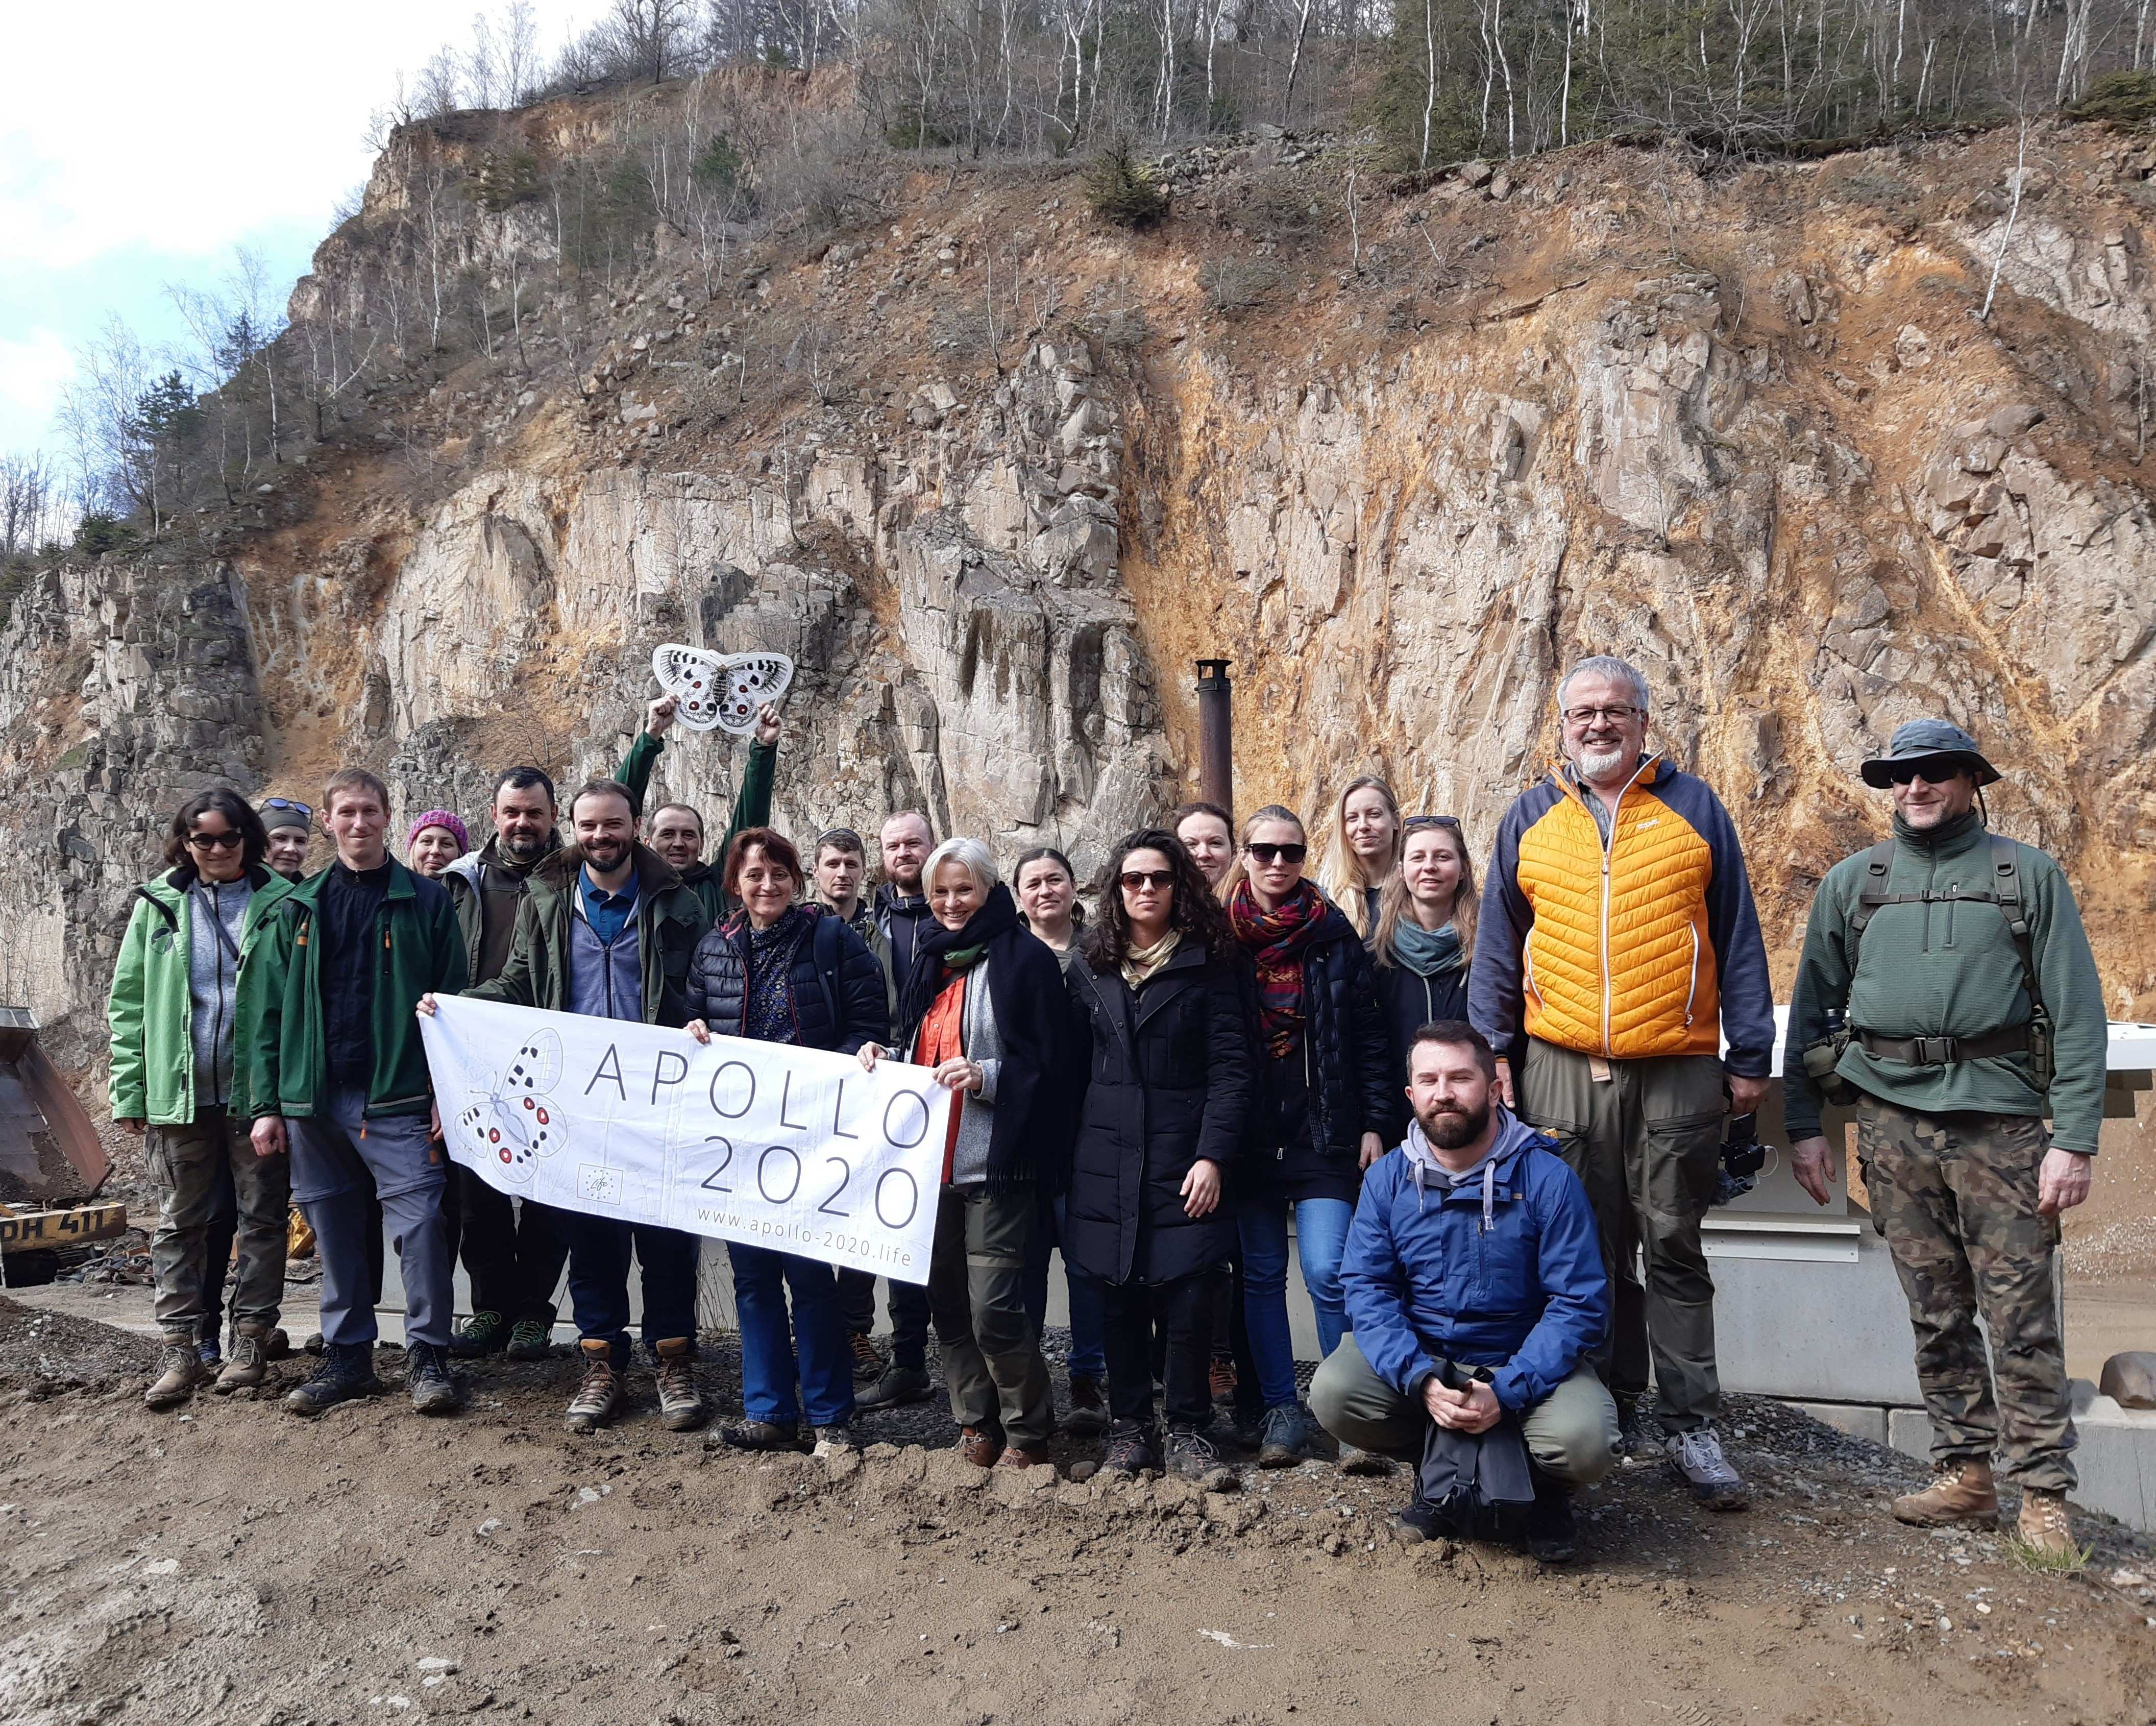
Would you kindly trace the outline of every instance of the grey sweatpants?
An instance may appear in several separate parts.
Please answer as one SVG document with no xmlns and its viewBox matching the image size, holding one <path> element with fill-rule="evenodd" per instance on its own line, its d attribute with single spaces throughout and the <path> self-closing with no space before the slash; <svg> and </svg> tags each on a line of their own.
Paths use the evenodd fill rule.
<svg viewBox="0 0 2156 1726">
<path fill-rule="evenodd" d="M 1344 1444 L 1419 1463 L 1431 1422 L 1425 1408 L 1413 1402 L 1368 1365 L 1351 1333 L 1318 1368 L 1309 1390 L 1309 1407 L 1322 1425 Z M 1614 1464 L 1620 1426 L 1613 1399 L 1590 1369 L 1584 1364 L 1521 1417 L 1522 1436 L 1534 1461 L 1553 1477 L 1568 1485 L 1592 1485 L 1606 1477 Z"/>
<path fill-rule="evenodd" d="M 442 1209 L 447 1165 L 431 1140 L 426 1114 L 365 1118 L 366 1092 L 350 1086 L 327 1091 L 312 1117 L 288 1117 L 293 1195 L 316 1233 L 322 1266 L 321 1318 L 325 1341 L 337 1345 L 371 1344 L 377 1336 L 366 1249 L 369 1175 L 399 1259 L 406 1301 L 406 1340 L 447 1346 L 453 1318 L 453 1260 Z"/>
<path fill-rule="evenodd" d="M 237 1204 L 237 1260 L 229 1284 L 233 1321 L 267 1331 L 278 1324 L 285 1267 L 289 1169 L 287 1157 L 256 1158 L 249 1138 L 249 1125 L 219 1107 L 203 1109 L 190 1124 L 148 1127 L 145 1155 L 161 1210 L 151 1241 L 151 1261 L 156 1286 L 153 1314 L 164 1332 L 194 1338 L 200 1319 L 213 1318 L 208 1334 L 217 1335 L 223 1318 L 205 1312 L 208 1239 L 219 1167 L 230 1166 Z"/>
</svg>

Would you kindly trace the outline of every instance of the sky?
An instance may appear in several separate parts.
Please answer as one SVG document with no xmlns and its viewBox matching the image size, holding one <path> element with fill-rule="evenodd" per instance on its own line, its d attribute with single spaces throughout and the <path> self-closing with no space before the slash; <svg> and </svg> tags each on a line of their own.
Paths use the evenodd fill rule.
<svg viewBox="0 0 2156 1726">
<path fill-rule="evenodd" d="M 368 0 L 362 5 L 199 0 L 186 4 L 105 0 L 100 5 L 10 6 L 5 27 L 8 99 L 0 107 L 0 455 L 58 445 L 50 424 L 77 348 L 116 312 L 150 347 L 181 341 L 185 331 L 165 291 L 170 283 L 212 287 L 233 268 L 234 247 L 253 248 L 264 259 L 279 306 L 327 233 L 337 203 L 363 183 L 372 163 L 365 140 L 371 111 L 390 102 L 400 70 L 408 80 L 444 41 L 469 43 L 472 10 L 434 0 Z M 594 16 L 600 0 L 533 0 L 542 59 L 550 59 L 570 28 Z"/>
</svg>

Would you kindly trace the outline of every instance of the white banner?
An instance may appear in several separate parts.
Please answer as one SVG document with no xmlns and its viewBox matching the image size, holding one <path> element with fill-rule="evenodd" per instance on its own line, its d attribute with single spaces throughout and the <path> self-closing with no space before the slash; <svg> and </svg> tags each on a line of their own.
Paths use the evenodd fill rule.
<svg viewBox="0 0 2156 1726">
<path fill-rule="evenodd" d="M 702 1047 L 679 1030 L 445 996 L 421 1025 L 449 1151 L 500 1191 L 561 1208 L 772 1248 L 925 1286 L 928 1272 L 951 1098 L 921 1067 L 886 1060 L 870 1075 L 850 1056 L 720 1035 Z"/>
</svg>

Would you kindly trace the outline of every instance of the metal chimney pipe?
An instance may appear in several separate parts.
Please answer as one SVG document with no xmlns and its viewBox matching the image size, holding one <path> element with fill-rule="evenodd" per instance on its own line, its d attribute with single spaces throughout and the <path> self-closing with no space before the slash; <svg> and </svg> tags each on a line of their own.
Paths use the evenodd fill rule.
<svg viewBox="0 0 2156 1726">
<path fill-rule="evenodd" d="M 1230 661 L 1224 659 L 1203 659 L 1196 662 L 1199 675 L 1196 685 L 1200 725 L 1199 791 L 1201 799 L 1216 804 L 1233 814 L 1233 764 Z"/>
</svg>

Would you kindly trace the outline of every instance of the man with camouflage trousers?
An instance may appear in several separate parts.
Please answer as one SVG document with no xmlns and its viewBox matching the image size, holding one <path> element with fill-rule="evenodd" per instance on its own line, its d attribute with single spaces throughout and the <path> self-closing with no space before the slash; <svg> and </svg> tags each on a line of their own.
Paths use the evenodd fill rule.
<svg viewBox="0 0 2156 1726">
<path fill-rule="evenodd" d="M 1833 1149 L 1820 1132 L 1821 1099 L 1855 1103 L 1860 1158 L 1875 1226 L 1888 1242 L 1911 1308 L 1918 1379 L 1933 1431 L 1934 1483 L 1893 1502 L 1894 1516 L 1913 1525 L 1996 1525 L 1994 1450 L 2023 1494 L 2018 1532 L 2032 1549 L 2061 1559 L 2076 1551 L 2064 1496 L 2077 1480 L 2052 1261 L 2060 1214 L 2087 1197 L 2101 1117 L 2107 1033 L 2098 976 L 2065 873 L 2045 853 L 1987 831 L 1979 789 L 1999 778 L 1967 732 L 1942 720 L 1915 720 L 1897 728 L 1886 755 L 1863 763 L 1866 783 L 1892 794 L 1892 837 L 1836 865 L 1815 894 L 1794 990 L 1783 1071 L 1795 1178 L 1822 1205 L 1839 1180 Z M 1979 1315 L 1993 1343 L 1989 1369 Z"/>
</svg>

